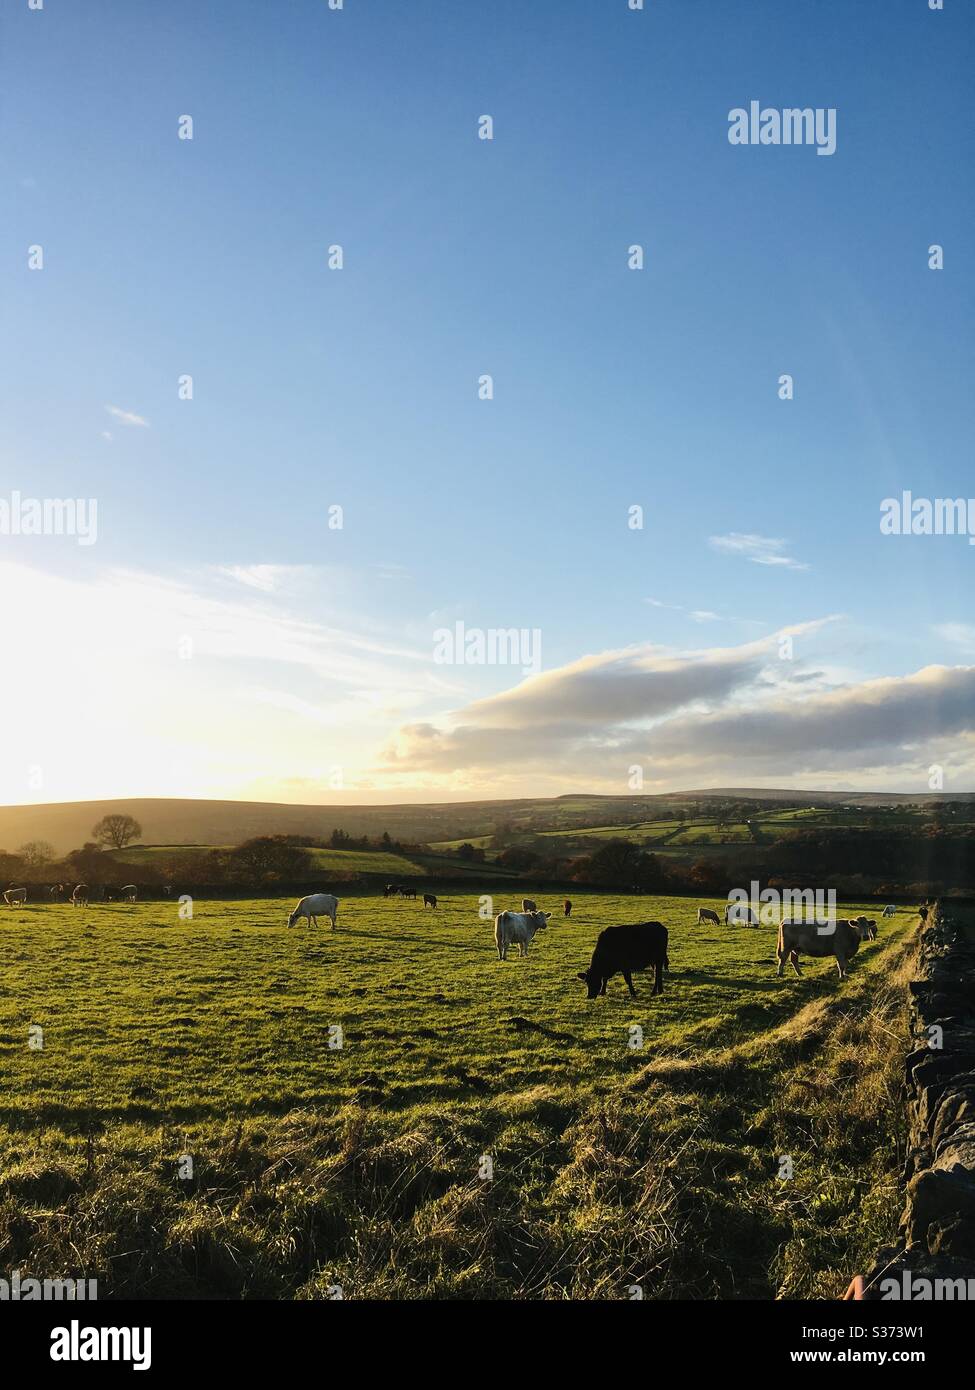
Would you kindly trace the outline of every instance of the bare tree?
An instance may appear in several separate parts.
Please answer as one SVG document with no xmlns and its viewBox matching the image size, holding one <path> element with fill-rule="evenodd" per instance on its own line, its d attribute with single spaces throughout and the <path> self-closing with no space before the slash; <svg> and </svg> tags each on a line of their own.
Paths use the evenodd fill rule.
<svg viewBox="0 0 975 1390">
<path fill-rule="evenodd" d="M 92 835 L 95 841 L 104 846 L 122 850 L 131 841 L 142 837 L 142 828 L 131 815 L 116 813 L 104 816 L 93 828 Z"/>
<path fill-rule="evenodd" d="M 37 867 L 54 859 L 56 854 L 54 847 L 48 842 L 40 840 L 28 842 L 21 846 L 18 852 L 28 867 Z"/>
</svg>

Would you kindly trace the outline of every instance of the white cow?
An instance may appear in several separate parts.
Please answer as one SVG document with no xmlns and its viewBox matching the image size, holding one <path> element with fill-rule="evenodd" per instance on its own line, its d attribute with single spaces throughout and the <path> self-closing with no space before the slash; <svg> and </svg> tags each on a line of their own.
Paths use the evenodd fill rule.
<svg viewBox="0 0 975 1390">
<path fill-rule="evenodd" d="M 885 918 L 894 916 L 897 910 L 895 905 L 886 905 L 882 912 L 882 917 Z"/>
<path fill-rule="evenodd" d="M 315 893 L 300 900 L 288 918 L 288 927 L 293 926 L 299 917 L 305 917 L 311 925 L 318 926 L 317 916 L 327 916 L 331 921 L 334 930 L 336 926 L 338 899 L 329 893 Z"/>
<path fill-rule="evenodd" d="M 131 884 L 122 887 L 119 891 L 120 898 L 130 902 L 135 902 L 137 897 L 137 886 Z"/>
<path fill-rule="evenodd" d="M 26 886 L 7 889 L 3 894 L 5 903 L 10 907 L 16 903 L 22 904 L 26 902 L 27 894 Z"/>
<path fill-rule="evenodd" d="M 510 911 L 503 911 L 495 918 L 495 937 L 500 961 L 505 961 L 508 945 L 518 944 L 520 956 L 525 957 L 528 953 L 528 947 L 537 931 L 546 927 L 552 913 L 538 912 L 519 913 Z"/>
<path fill-rule="evenodd" d="M 725 910 L 724 919 L 726 925 L 735 922 L 744 923 L 750 925 L 759 925 L 758 918 L 753 909 L 738 902 L 728 904 Z"/>
<path fill-rule="evenodd" d="M 790 960 L 796 975 L 802 977 L 797 958 L 800 952 L 817 957 L 834 955 L 840 980 L 846 977 L 849 960 L 857 951 L 862 941 L 873 939 L 876 934 L 875 923 L 862 916 L 854 919 L 841 920 L 821 926 L 811 922 L 783 921 L 779 928 L 777 948 L 778 967 L 776 975 L 782 977 L 786 959 Z"/>
</svg>

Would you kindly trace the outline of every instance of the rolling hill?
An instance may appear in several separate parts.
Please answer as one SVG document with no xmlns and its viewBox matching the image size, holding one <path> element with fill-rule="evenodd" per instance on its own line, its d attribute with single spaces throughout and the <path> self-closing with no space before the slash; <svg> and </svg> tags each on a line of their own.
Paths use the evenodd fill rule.
<svg viewBox="0 0 975 1390">
<path fill-rule="evenodd" d="M 797 792 L 774 789 L 710 789 L 656 795 L 624 796 L 571 795 L 558 797 L 421 804 L 330 806 L 198 799 L 138 798 L 0 807 L 0 848 L 13 852 L 28 840 L 48 840 L 61 855 L 90 840 L 92 827 L 108 812 L 130 813 L 141 824 L 146 845 L 233 845 L 255 835 L 287 833 L 328 837 L 336 827 L 355 835 L 378 837 L 387 830 L 393 838 L 420 843 L 440 843 L 490 835 L 502 824 L 518 831 L 565 833 L 594 827 L 611 828 L 651 822 L 665 809 L 705 802 L 727 801 L 764 803 L 783 801 L 794 807 L 812 806 L 893 807 L 975 799 L 972 794 Z"/>
</svg>

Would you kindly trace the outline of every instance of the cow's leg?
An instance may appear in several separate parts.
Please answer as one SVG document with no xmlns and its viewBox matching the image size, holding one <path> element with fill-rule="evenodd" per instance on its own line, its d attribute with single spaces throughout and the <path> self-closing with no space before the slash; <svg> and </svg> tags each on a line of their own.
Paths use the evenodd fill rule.
<svg viewBox="0 0 975 1390">
<path fill-rule="evenodd" d="M 784 972 L 784 965 L 786 957 L 786 952 L 782 947 L 778 947 L 776 953 L 778 961 L 777 977 L 782 977 Z"/>
<path fill-rule="evenodd" d="M 631 972 L 625 970 L 621 972 L 629 990 L 631 997 L 636 997 L 635 989 L 633 985 Z"/>
<path fill-rule="evenodd" d="M 839 977 L 841 980 L 845 978 L 845 968 L 844 963 L 839 956 L 835 956 Z"/>
<path fill-rule="evenodd" d="M 663 992 L 663 978 L 664 962 L 658 959 L 655 968 L 655 983 L 653 993 L 655 995 L 661 995 Z"/>
<path fill-rule="evenodd" d="M 601 987 L 599 991 L 599 995 L 606 996 L 607 977 L 603 977 L 601 983 Z"/>
<path fill-rule="evenodd" d="M 797 976 L 801 978 L 802 976 L 798 961 L 798 952 L 794 950 L 790 953 L 790 958 L 792 966 Z"/>
</svg>

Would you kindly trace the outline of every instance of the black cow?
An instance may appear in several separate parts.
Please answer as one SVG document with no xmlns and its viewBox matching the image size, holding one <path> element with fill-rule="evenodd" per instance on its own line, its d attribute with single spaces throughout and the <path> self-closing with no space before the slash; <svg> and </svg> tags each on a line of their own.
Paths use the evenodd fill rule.
<svg viewBox="0 0 975 1390">
<path fill-rule="evenodd" d="M 399 885 L 391 884 L 386 884 L 384 890 L 384 897 L 388 898 L 392 896 L 396 896 L 401 894 L 402 890 Z"/>
<path fill-rule="evenodd" d="M 424 907 L 428 906 L 435 909 L 437 908 L 438 901 L 436 895 L 424 893 L 423 898 Z"/>
<path fill-rule="evenodd" d="M 572 903 L 570 899 L 565 899 L 563 905 L 564 916 L 569 918 L 572 908 Z"/>
<path fill-rule="evenodd" d="M 417 895 L 415 888 L 402 887 L 400 890 L 400 895 L 404 898 L 416 899 Z"/>
<path fill-rule="evenodd" d="M 632 996 L 636 996 L 630 972 L 655 966 L 655 981 L 653 995 L 663 994 L 663 969 L 669 969 L 667 928 L 658 921 L 605 928 L 599 935 L 588 971 L 578 973 L 578 978 L 586 983 L 588 998 L 606 994 L 607 979 L 621 972 Z"/>
</svg>

